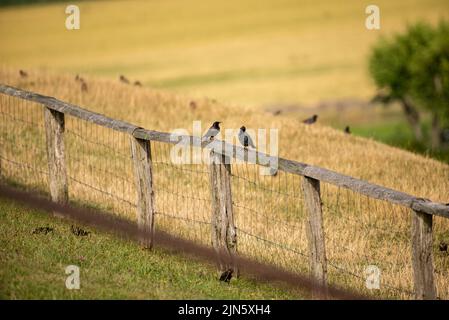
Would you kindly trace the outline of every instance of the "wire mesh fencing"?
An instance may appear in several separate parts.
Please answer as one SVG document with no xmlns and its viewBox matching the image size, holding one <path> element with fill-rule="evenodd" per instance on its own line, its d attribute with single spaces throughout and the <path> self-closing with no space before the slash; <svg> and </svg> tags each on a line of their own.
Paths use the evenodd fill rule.
<svg viewBox="0 0 449 320">
<path fill-rule="evenodd" d="M 411 209 L 384 201 L 378 200 L 326 183 L 321 183 L 321 196 L 328 277 L 329 283 L 351 288 L 376 297 L 408 299 L 414 296 L 410 233 L 411 225 Z M 236 161 L 230 167 L 230 174 L 233 218 L 237 234 L 237 253 L 291 271 L 302 273 L 308 272 L 311 254 L 307 234 L 309 219 L 302 189 L 303 176 L 279 171 L 274 175 L 262 175 L 259 165 Z M 64 139 L 69 195 L 69 201 L 114 213 L 131 220 L 136 221 L 137 193 L 129 133 L 121 132 L 66 114 Z M 153 188 L 155 203 L 155 227 L 179 237 L 202 244 L 211 246 L 212 221 L 211 174 L 210 164 L 203 160 L 196 164 L 176 163 L 172 159 L 173 145 L 164 142 L 150 141 L 153 175 Z M 43 105 L 0 93 L 0 176 L 9 182 L 47 193 L 49 180 Z M 436 217 L 434 221 L 434 249 L 435 279 L 438 297 L 449 299 L 449 254 L 438 251 L 438 241 L 449 229 L 448 219 Z M 192 146 L 190 152 L 194 153 L 196 147 Z"/>
</svg>

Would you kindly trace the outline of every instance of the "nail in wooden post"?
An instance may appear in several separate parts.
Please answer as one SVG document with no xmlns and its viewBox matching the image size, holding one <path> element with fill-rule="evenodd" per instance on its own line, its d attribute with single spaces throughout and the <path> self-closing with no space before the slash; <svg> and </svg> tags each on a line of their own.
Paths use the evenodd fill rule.
<svg viewBox="0 0 449 320">
<path fill-rule="evenodd" d="M 308 239 L 309 255 L 309 263 L 311 275 L 321 286 L 327 286 L 327 265 L 325 247 L 325 242 L 323 226 L 323 220 L 321 199 L 320 192 L 320 181 L 315 179 L 303 176 L 302 186 L 306 210 L 308 213 L 308 222 L 306 230 Z M 313 292 L 313 296 L 317 296 L 317 292 Z"/>
<path fill-rule="evenodd" d="M 432 215 L 415 211 L 413 211 L 412 218 L 411 236 L 412 242 L 412 257 L 414 276 L 414 284 L 415 298 L 420 300 L 427 299 L 436 299 L 436 289 L 434 281 L 434 269 L 432 249 L 433 240 L 432 239 L 432 227 L 433 219 Z"/>
<path fill-rule="evenodd" d="M 151 249 L 153 245 L 154 221 L 155 207 L 153 185 L 151 150 L 150 142 L 146 140 L 135 138 L 131 136 L 130 138 L 135 177 L 135 182 L 137 193 L 137 221 L 139 229 L 144 232 L 145 236 L 140 239 L 141 245 L 146 248 Z"/>
<path fill-rule="evenodd" d="M 219 259 L 220 269 L 221 272 L 231 269 L 238 277 L 238 268 L 233 262 L 232 257 L 236 254 L 237 242 L 237 236 L 236 229 L 234 225 L 231 186 L 231 165 L 226 163 L 225 156 L 212 152 L 211 153 L 210 178 L 210 183 L 212 206 L 211 220 L 212 226 L 211 234 L 212 240 L 212 244 L 216 252 Z"/>
<path fill-rule="evenodd" d="M 52 201 L 62 204 L 66 204 L 68 201 L 68 183 L 65 159 L 64 136 L 65 126 L 64 113 L 59 112 L 45 107 L 44 112 L 44 117 L 46 136 L 46 143 L 49 177 L 49 183 L 50 193 Z M 58 215 L 55 211 L 54 215 Z"/>
</svg>

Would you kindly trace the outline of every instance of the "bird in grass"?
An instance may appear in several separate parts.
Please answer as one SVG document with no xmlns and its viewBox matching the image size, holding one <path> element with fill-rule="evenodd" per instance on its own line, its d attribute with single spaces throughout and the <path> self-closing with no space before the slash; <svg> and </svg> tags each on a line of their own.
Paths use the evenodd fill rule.
<svg viewBox="0 0 449 320">
<path fill-rule="evenodd" d="M 19 73 L 22 78 L 25 78 L 29 75 L 23 70 L 19 70 Z"/>
<path fill-rule="evenodd" d="M 233 271 L 233 269 L 229 268 L 231 269 L 228 269 L 222 273 L 219 280 L 223 282 L 229 283 L 232 277 Z"/>
<path fill-rule="evenodd" d="M 442 241 L 441 241 L 439 245 L 439 250 L 443 252 L 447 252 L 448 246 L 448 244 Z"/>
<path fill-rule="evenodd" d="M 87 83 L 83 80 L 81 82 L 81 91 L 86 92 L 88 91 Z"/>
<path fill-rule="evenodd" d="M 312 124 L 316 122 L 318 118 L 318 115 L 314 114 L 316 115 L 311 116 L 313 117 L 308 118 L 303 121 L 304 124 Z"/>
<path fill-rule="evenodd" d="M 253 148 L 255 148 L 255 146 L 252 139 L 248 133 L 246 131 L 246 127 L 244 126 L 243 125 L 240 129 L 238 136 L 240 143 L 246 148 L 249 146 Z"/>
<path fill-rule="evenodd" d="M 54 229 L 50 227 L 37 227 L 39 228 L 35 228 L 32 233 L 35 234 L 43 234 L 47 235 L 48 233 L 53 232 Z"/>
<path fill-rule="evenodd" d="M 73 225 L 71 225 L 71 231 L 74 235 L 79 236 L 88 236 L 90 233 L 90 231 L 87 231 L 77 226 Z"/>
<path fill-rule="evenodd" d="M 131 83 L 130 82 L 124 75 L 120 75 L 119 78 L 120 82 L 127 84 Z"/>
<path fill-rule="evenodd" d="M 347 134 L 351 134 L 351 131 L 349 126 L 346 126 L 344 130 L 345 133 Z"/>
<path fill-rule="evenodd" d="M 202 138 L 202 142 L 206 141 L 210 141 L 212 140 L 219 134 L 220 130 L 219 124 L 222 122 L 215 121 Z"/>
<path fill-rule="evenodd" d="M 134 84 L 134 86 L 138 86 L 141 87 L 142 85 L 143 84 L 139 81 L 135 81 Z"/>
</svg>

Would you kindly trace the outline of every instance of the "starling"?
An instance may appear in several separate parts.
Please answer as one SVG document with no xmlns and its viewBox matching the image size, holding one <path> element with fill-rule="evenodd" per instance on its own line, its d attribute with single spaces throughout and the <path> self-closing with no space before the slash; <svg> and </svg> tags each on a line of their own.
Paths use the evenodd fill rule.
<svg viewBox="0 0 449 320">
<path fill-rule="evenodd" d="M 51 232 L 53 232 L 53 228 L 49 227 L 37 227 L 39 228 L 35 228 L 32 233 L 35 234 L 42 234 L 42 233 L 46 235 Z"/>
<path fill-rule="evenodd" d="M 225 282 L 229 283 L 232 277 L 233 271 L 233 269 L 229 268 L 231 269 L 228 269 L 222 273 L 219 280 Z"/>
<path fill-rule="evenodd" d="M 308 124 L 312 124 L 316 122 L 318 118 L 318 115 L 313 115 L 313 116 L 309 118 L 304 120 L 303 123 Z"/>
<path fill-rule="evenodd" d="M 123 83 L 128 84 L 130 83 L 128 79 L 123 75 L 120 75 L 119 80 Z"/>
<path fill-rule="evenodd" d="M 91 233 L 88 231 L 84 230 L 81 228 L 77 226 L 73 225 L 71 225 L 71 230 L 74 235 L 79 236 L 87 236 Z"/>
<path fill-rule="evenodd" d="M 215 121 L 202 138 L 202 142 L 206 141 L 210 141 L 214 139 L 214 137 L 218 135 L 220 131 L 220 129 L 219 124 L 222 122 Z"/>
<path fill-rule="evenodd" d="M 441 241 L 439 245 L 439 250 L 443 252 L 447 252 L 448 246 L 448 244 L 442 241 Z"/>
<path fill-rule="evenodd" d="M 190 101 L 189 105 L 191 110 L 195 110 L 197 107 L 197 105 L 195 101 Z"/>
<path fill-rule="evenodd" d="M 253 148 L 255 148 L 255 146 L 252 139 L 246 131 L 246 127 L 244 126 L 243 125 L 240 129 L 238 136 L 240 143 L 246 148 L 249 146 Z"/>
<path fill-rule="evenodd" d="M 83 81 L 81 81 L 81 91 L 86 92 L 88 91 L 87 83 Z"/>
<path fill-rule="evenodd" d="M 351 131 L 349 126 L 346 126 L 344 130 L 345 133 L 347 134 L 351 134 Z"/>
<path fill-rule="evenodd" d="M 279 115 L 282 113 L 282 110 L 278 109 L 279 110 L 275 110 L 273 113 L 274 116 L 278 116 Z"/>
<path fill-rule="evenodd" d="M 141 87 L 142 85 L 140 81 L 135 81 L 134 84 L 134 86 L 138 86 Z"/>
<path fill-rule="evenodd" d="M 25 78 L 29 75 L 23 70 L 19 70 L 19 73 L 22 78 Z"/>
</svg>

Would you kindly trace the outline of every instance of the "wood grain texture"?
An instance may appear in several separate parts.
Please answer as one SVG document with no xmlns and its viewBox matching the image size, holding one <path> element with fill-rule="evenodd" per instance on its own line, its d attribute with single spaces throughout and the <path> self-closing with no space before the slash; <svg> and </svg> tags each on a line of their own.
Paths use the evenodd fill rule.
<svg viewBox="0 0 449 320">
<path fill-rule="evenodd" d="M 415 299 L 436 299 L 436 289 L 434 279 L 433 248 L 433 244 L 432 229 L 433 219 L 432 215 L 415 211 L 414 212 L 412 218 L 411 234 L 412 244 L 412 258 L 414 277 L 414 283 Z"/>
<path fill-rule="evenodd" d="M 154 229 L 154 223 L 155 207 L 153 185 L 153 173 L 150 141 L 138 139 L 130 136 L 131 147 L 134 170 L 135 182 L 137 194 L 137 221 L 139 229 L 144 232 L 145 236 L 140 241 L 142 246 L 146 248 L 151 249 L 153 245 Z"/>
<path fill-rule="evenodd" d="M 227 164 L 224 156 L 211 152 L 210 174 L 211 212 L 211 239 L 212 245 L 216 252 L 219 264 L 220 272 L 233 268 L 234 273 L 238 275 L 238 267 L 232 262 L 237 250 L 237 234 L 234 222 L 231 183 L 231 165 Z"/>
<path fill-rule="evenodd" d="M 44 109 L 44 117 L 46 136 L 46 144 L 49 178 L 49 188 L 52 201 L 62 204 L 66 204 L 68 201 L 68 183 L 65 159 L 64 136 L 65 127 L 64 114 L 47 108 Z"/>
<path fill-rule="evenodd" d="M 309 264 L 311 275 L 314 279 L 318 281 L 321 286 L 327 286 L 327 263 L 325 245 L 325 241 L 323 221 L 322 205 L 320 191 L 320 181 L 305 176 L 302 180 L 302 187 L 304 199 L 305 209 L 308 214 L 308 221 L 306 231 L 308 240 L 309 256 Z"/>
</svg>

